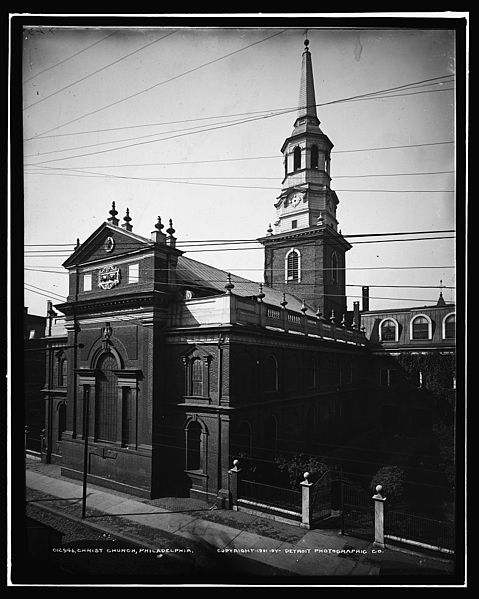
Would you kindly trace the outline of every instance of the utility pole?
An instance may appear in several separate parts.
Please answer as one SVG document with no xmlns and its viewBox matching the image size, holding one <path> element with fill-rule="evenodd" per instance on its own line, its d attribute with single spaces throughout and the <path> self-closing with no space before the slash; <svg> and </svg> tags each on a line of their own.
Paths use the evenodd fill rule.
<svg viewBox="0 0 479 599">
<path fill-rule="evenodd" d="M 89 408 L 90 386 L 85 386 L 84 391 L 84 424 L 83 428 L 84 432 L 84 450 L 83 473 L 83 482 L 82 505 L 82 518 L 84 519 L 86 515 L 87 483 L 88 467 L 89 448 L 88 444 L 89 440 Z"/>
</svg>

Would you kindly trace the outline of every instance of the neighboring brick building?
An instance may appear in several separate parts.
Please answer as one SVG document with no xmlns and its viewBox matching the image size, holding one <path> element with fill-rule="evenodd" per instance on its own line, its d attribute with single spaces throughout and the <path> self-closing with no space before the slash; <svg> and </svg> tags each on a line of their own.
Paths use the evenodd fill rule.
<svg viewBox="0 0 479 599">
<path fill-rule="evenodd" d="M 441 293 L 436 306 L 364 311 L 361 315 L 361 323 L 369 342 L 373 379 L 382 409 L 382 423 L 388 430 L 406 433 L 416 433 L 430 428 L 434 414 L 452 422 L 455 402 L 456 372 L 456 304 L 446 304 Z"/>
<path fill-rule="evenodd" d="M 25 375 L 24 390 L 26 438 L 26 448 L 32 451 L 39 452 L 41 434 L 44 427 L 43 400 L 42 390 L 44 382 L 45 367 L 46 363 L 43 338 L 46 318 L 42 316 L 28 314 L 28 308 L 24 306 L 24 369 Z"/>
</svg>

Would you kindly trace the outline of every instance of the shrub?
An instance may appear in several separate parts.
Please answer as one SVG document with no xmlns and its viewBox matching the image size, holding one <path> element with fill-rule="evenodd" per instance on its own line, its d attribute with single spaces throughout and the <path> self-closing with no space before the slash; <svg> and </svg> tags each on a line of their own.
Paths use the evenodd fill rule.
<svg viewBox="0 0 479 599">
<path fill-rule="evenodd" d="M 405 475 L 403 470 L 397 466 L 384 466 L 377 471 L 371 482 L 371 490 L 375 492 L 376 485 L 382 485 L 383 489 L 381 492 L 390 502 L 398 501 L 402 499 L 404 494 L 404 481 Z"/>
<path fill-rule="evenodd" d="M 298 485 L 302 480 L 305 472 L 309 472 L 311 476 L 310 479 L 317 479 L 326 472 L 329 468 L 326 464 L 322 462 L 315 456 L 300 453 L 292 456 L 280 456 L 274 459 L 279 470 L 283 473 L 287 473 L 290 487 L 296 489 Z"/>
</svg>

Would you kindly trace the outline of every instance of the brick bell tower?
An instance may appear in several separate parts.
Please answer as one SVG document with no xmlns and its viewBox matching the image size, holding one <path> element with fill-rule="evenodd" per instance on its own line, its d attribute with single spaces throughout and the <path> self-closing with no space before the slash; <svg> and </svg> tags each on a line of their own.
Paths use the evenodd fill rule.
<svg viewBox="0 0 479 599">
<path fill-rule="evenodd" d="M 302 63 L 298 112 L 292 133 L 285 141 L 281 149 L 284 156 L 284 175 L 281 192 L 275 204 L 277 215 L 274 232 L 270 224 L 266 236 L 259 239 L 265 249 L 264 278 L 268 286 L 294 294 L 328 319 L 333 312 L 338 322 L 346 311 L 345 276 L 345 254 L 352 247 L 337 230 L 336 210 L 339 201 L 335 192 L 331 189 L 330 156 L 333 145 L 329 138 L 321 131 L 317 115 L 311 54 L 308 48 L 309 41 L 305 39 Z"/>
</svg>

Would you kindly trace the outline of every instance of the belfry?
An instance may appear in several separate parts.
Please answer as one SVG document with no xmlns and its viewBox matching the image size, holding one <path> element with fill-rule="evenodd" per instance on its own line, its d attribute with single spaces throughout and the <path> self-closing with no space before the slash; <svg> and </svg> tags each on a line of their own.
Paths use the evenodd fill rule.
<svg viewBox="0 0 479 599">
<path fill-rule="evenodd" d="M 313 72 L 309 41 L 304 40 L 298 112 L 291 135 L 284 141 L 281 151 L 284 156 L 284 175 L 281 192 L 275 204 L 277 215 L 274 231 L 270 226 L 267 236 L 259 239 L 265 248 L 264 276 L 266 285 L 295 295 L 329 318 L 333 310 L 337 318 L 346 312 L 345 275 L 345 254 L 351 247 L 338 230 L 336 211 L 339 200 L 331 185 L 331 176 L 330 172 L 332 143 L 319 127 L 320 123 L 317 114 Z"/>
</svg>

